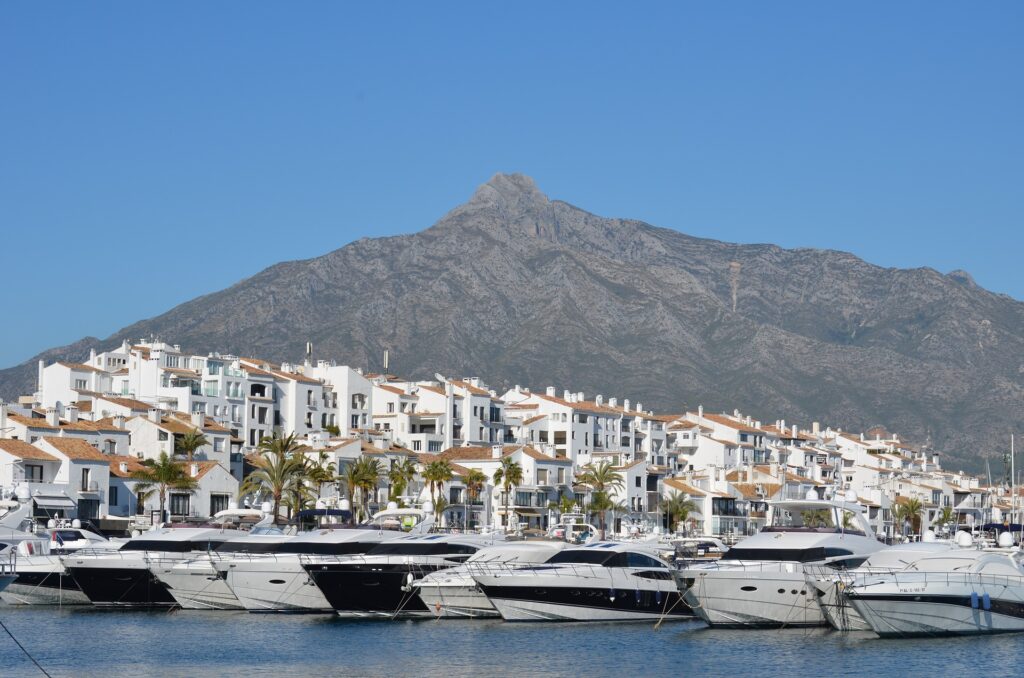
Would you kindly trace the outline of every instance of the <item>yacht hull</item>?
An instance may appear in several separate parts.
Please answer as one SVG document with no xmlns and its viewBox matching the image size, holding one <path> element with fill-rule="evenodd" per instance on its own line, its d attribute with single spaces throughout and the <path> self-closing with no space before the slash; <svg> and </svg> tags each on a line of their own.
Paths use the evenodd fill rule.
<svg viewBox="0 0 1024 678">
<path fill-rule="evenodd" d="M 806 574 L 806 584 L 814 589 L 818 598 L 818 602 L 824 616 L 829 625 L 836 630 L 843 631 L 871 631 L 870 625 L 850 603 L 844 594 L 847 583 L 838 576 L 830 577 Z"/>
<path fill-rule="evenodd" d="M 504 586 L 499 585 L 481 587 L 505 621 L 525 622 L 529 621 L 598 622 L 651 621 L 661 619 L 692 619 L 693 615 L 681 600 L 677 591 L 656 591 L 616 590 L 614 597 L 609 589 L 583 588 L 541 588 L 534 586 Z"/>
<path fill-rule="evenodd" d="M 684 599 L 696 615 L 712 627 L 729 628 L 767 628 L 828 626 L 827 621 L 819 604 L 816 590 L 807 584 L 802 568 L 794 565 L 792 572 L 751 571 L 742 569 L 730 570 L 700 570 L 684 571 L 680 576 L 680 588 L 685 586 Z"/>
<path fill-rule="evenodd" d="M 161 565 L 151 565 L 152 572 L 167 588 L 178 604 L 185 609 L 214 610 L 239 610 L 244 608 L 218 571 L 207 561 L 192 561 L 173 566 Z"/>
<path fill-rule="evenodd" d="M 88 605 L 90 601 L 86 595 L 82 593 L 73 577 L 65 573 L 63 567 L 58 561 L 54 566 L 44 568 L 40 567 L 29 570 L 19 570 L 15 579 L 0 593 L 0 597 L 9 604 L 28 605 Z"/>
<path fill-rule="evenodd" d="M 432 566 L 401 564 L 377 564 L 315 563 L 306 565 L 307 570 L 334 610 L 343 615 L 431 616 L 432 612 L 409 585 L 409 576 L 418 579 L 438 569 Z"/>
<path fill-rule="evenodd" d="M 1018 594 L 1012 598 L 989 598 L 988 609 L 984 609 L 983 587 L 978 587 L 972 604 L 972 591 L 945 592 L 940 594 L 921 591 L 910 593 L 886 592 L 854 593 L 849 596 L 851 603 L 870 625 L 872 630 L 882 637 L 955 636 L 1019 632 L 1024 631 L 1024 602 Z M 991 587 L 994 593 L 1014 595 L 1004 587 Z"/>
<path fill-rule="evenodd" d="M 66 568 L 92 604 L 105 607 L 174 607 L 177 603 L 165 585 L 158 580 L 146 566 L 136 568 L 120 567 L 77 566 L 73 565 Z"/>
<path fill-rule="evenodd" d="M 287 558 L 274 558 L 243 560 L 215 565 L 241 607 L 249 611 L 258 612 L 324 613 L 334 611 L 327 599 L 300 564 L 298 556 Z"/>
<path fill-rule="evenodd" d="M 420 584 L 415 587 L 422 602 L 435 617 L 444 618 L 474 618 L 499 617 L 500 613 L 495 608 L 487 597 L 470 578 L 469 584 L 453 585 L 432 585 L 424 583 Z"/>
</svg>

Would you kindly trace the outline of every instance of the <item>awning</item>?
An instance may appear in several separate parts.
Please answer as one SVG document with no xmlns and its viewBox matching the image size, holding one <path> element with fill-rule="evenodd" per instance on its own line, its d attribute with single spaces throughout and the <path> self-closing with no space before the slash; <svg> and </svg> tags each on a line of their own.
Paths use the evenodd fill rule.
<svg viewBox="0 0 1024 678">
<path fill-rule="evenodd" d="M 51 509 L 61 509 L 74 508 L 76 505 L 74 501 L 66 497 L 53 497 L 37 496 L 33 498 L 38 508 Z"/>
<path fill-rule="evenodd" d="M 545 510 L 538 508 L 515 508 L 514 510 L 516 514 L 530 516 L 541 516 L 545 515 Z"/>
</svg>

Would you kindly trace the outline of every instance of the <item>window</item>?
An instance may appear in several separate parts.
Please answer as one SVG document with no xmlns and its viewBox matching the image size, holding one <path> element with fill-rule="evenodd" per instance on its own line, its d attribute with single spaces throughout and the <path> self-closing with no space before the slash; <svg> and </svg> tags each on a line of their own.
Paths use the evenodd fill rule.
<svg viewBox="0 0 1024 678">
<path fill-rule="evenodd" d="M 359 427 L 359 416 L 357 415 L 352 415 L 351 418 L 351 429 L 355 429 Z"/>
<path fill-rule="evenodd" d="M 190 515 L 190 494 L 174 493 L 170 493 L 170 512 L 172 515 L 185 516 Z"/>
<path fill-rule="evenodd" d="M 25 476 L 25 482 L 43 482 L 43 465 L 28 464 L 24 466 Z"/>
<path fill-rule="evenodd" d="M 83 491 L 88 491 L 91 477 L 91 469 L 87 468 L 83 468 L 81 471 L 81 485 L 80 489 Z"/>
<path fill-rule="evenodd" d="M 213 448 L 215 452 L 224 452 L 224 438 L 218 437 L 213 439 Z"/>
<path fill-rule="evenodd" d="M 428 441 L 428 452 L 441 452 L 441 441 Z"/>
<path fill-rule="evenodd" d="M 87 389 L 87 381 L 83 379 L 75 379 L 75 389 Z"/>
<path fill-rule="evenodd" d="M 227 510 L 229 508 L 230 494 L 210 494 L 210 515 L 214 517 L 218 512 Z"/>
<path fill-rule="evenodd" d="M 389 402 L 388 404 L 387 402 L 387 413 L 394 413 L 395 409 L 395 405 L 393 402 Z"/>
<path fill-rule="evenodd" d="M 420 440 L 414 440 L 413 443 L 413 450 L 416 451 L 421 451 L 421 445 L 422 445 Z"/>
<path fill-rule="evenodd" d="M 635 477 L 635 487 L 637 487 L 637 488 L 641 487 L 642 480 L 640 476 Z"/>
<path fill-rule="evenodd" d="M 118 501 L 118 486 L 112 486 L 109 491 L 109 502 L 108 502 L 110 506 L 117 506 L 119 502 Z"/>
</svg>

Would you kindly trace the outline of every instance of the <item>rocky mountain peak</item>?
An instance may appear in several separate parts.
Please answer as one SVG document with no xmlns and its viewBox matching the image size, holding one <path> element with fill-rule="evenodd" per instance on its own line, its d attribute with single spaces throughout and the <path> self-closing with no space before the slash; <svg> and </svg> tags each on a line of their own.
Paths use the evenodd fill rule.
<svg viewBox="0 0 1024 678">
<path fill-rule="evenodd" d="M 532 178 L 518 173 L 498 173 L 478 188 L 468 202 L 449 213 L 437 226 L 448 227 L 474 228 L 484 230 L 497 237 L 524 236 L 555 240 L 558 234 L 557 218 L 551 201 L 537 186 Z"/>
</svg>

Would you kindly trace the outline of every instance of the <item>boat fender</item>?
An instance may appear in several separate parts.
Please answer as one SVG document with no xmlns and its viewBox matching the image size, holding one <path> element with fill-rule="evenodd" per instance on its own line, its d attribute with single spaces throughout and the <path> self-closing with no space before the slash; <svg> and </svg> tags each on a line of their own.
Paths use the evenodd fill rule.
<svg viewBox="0 0 1024 678">
<path fill-rule="evenodd" d="M 655 601 L 657 604 L 661 604 L 662 596 L 661 597 L 661 592 L 662 591 L 658 590 L 655 593 Z"/>
<path fill-rule="evenodd" d="M 636 605 L 640 606 L 641 598 L 641 593 L 639 589 L 638 588 L 635 592 L 635 599 Z"/>
<path fill-rule="evenodd" d="M 977 592 L 972 592 L 970 597 L 970 601 L 972 609 L 978 609 L 979 605 L 979 598 Z"/>
<path fill-rule="evenodd" d="M 414 575 L 410 572 L 406 575 L 405 584 L 401 588 L 402 591 L 408 592 L 412 590 L 412 585 L 414 581 Z"/>
<path fill-rule="evenodd" d="M 984 593 L 982 597 L 982 605 L 983 609 L 987 611 L 991 610 L 991 601 L 989 593 Z"/>
<path fill-rule="evenodd" d="M 609 591 L 609 599 L 612 603 L 613 602 L 615 601 L 616 593 L 615 589 L 611 588 Z"/>
</svg>

